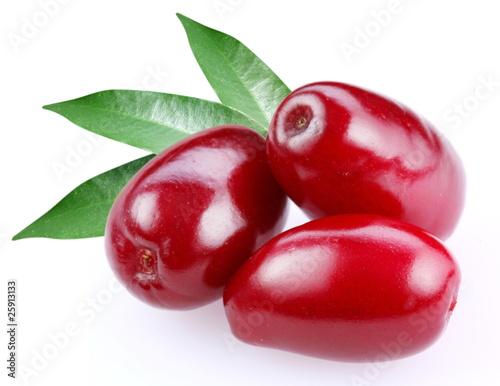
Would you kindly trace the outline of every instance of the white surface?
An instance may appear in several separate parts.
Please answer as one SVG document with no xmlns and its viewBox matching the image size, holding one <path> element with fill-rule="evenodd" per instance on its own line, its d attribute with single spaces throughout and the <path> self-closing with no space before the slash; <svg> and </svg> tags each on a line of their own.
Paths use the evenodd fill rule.
<svg viewBox="0 0 500 386">
<path fill-rule="evenodd" d="M 459 1 L 401 0 L 396 7 L 389 1 L 323 1 L 205 0 L 201 1 L 59 0 L 59 6 L 44 11 L 40 1 L 1 2 L 0 15 L 3 37 L 0 49 L 1 118 L 0 162 L 2 181 L 0 193 L 0 297 L 6 299 L 7 279 L 18 280 L 18 357 L 21 365 L 36 369 L 26 381 L 34 385 L 138 385 L 306 385 L 480 385 L 497 378 L 500 345 L 498 296 L 500 291 L 500 259 L 497 242 L 500 234 L 500 215 L 498 174 L 500 130 L 500 62 L 498 13 L 491 0 Z M 312 81 L 327 80 L 350 82 L 396 98 L 421 113 L 438 126 L 461 153 L 468 175 L 467 205 L 459 226 L 447 243 L 461 265 L 463 280 L 459 301 L 446 333 L 434 346 L 417 356 L 383 365 L 335 363 L 247 345 L 232 340 L 220 301 L 189 313 L 152 309 L 116 288 L 102 248 L 102 239 L 71 241 L 32 239 L 10 242 L 10 238 L 86 179 L 143 154 L 140 150 L 106 140 L 100 140 L 41 106 L 111 88 L 144 88 L 217 100 L 193 58 L 176 12 L 238 37 L 268 64 L 292 89 Z M 34 17 L 41 26 L 16 53 L 7 36 L 22 33 L 23 25 Z M 375 36 L 347 60 L 340 47 L 353 42 L 359 31 L 367 28 Z M 62 162 L 75 150 L 87 154 L 73 162 L 71 171 L 60 176 L 53 170 L 53 162 Z M 306 219 L 294 210 L 287 226 L 297 225 Z M 452 110 L 465 102 L 465 119 Z M 2 366 L 0 378 L 5 385 L 7 370 Z M 6 345 L 2 344 L 0 359 L 7 356 Z M 50 339 L 56 339 L 61 347 L 55 351 Z M 393 14 L 381 21 L 382 9 Z M 227 4 L 223 15 L 215 8 Z M 9 385 L 24 382 L 7 379 Z M 40 353 L 51 358 L 41 362 Z M 5 299 L 0 310 L 6 314 Z M 481 86 L 490 79 L 490 87 Z"/>
</svg>

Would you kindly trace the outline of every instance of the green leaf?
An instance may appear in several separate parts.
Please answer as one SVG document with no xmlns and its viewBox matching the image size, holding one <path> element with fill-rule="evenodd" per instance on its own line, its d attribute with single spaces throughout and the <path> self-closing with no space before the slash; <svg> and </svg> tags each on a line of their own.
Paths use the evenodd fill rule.
<svg viewBox="0 0 500 386">
<path fill-rule="evenodd" d="M 267 128 L 271 119 L 280 102 L 290 93 L 289 89 L 271 69 L 249 49 L 238 40 L 226 34 L 198 23 L 178 13 L 177 15 L 184 27 L 194 55 L 206 77 L 222 103 L 243 112 Z"/>
<path fill-rule="evenodd" d="M 64 102 L 44 106 L 45 109 L 53 111 L 65 117 L 80 127 L 108 138 L 134 146 L 154 153 L 158 153 L 179 140 L 193 133 L 212 127 L 227 124 L 237 124 L 249 127 L 265 135 L 267 129 L 235 109 L 215 102 L 184 96 L 154 92 L 127 90 L 108 90 Z"/>
<path fill-rule="evenodd" d="M 117 195 L 134 174 L 147 162 L 154 156 L 148 155 L 103 173 L 81 184 L 61 200 L 50 210 L 12 238 L 16 240 L 25 238 L 40 237 L 60 239 L 76 239 L 103 236 L 108 213 Z"/>
</svg>

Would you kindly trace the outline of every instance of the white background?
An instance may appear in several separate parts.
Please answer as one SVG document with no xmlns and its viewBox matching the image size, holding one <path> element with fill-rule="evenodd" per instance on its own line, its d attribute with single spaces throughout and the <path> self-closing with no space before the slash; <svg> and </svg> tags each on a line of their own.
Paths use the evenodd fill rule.
<svg viewBox="0 0 500 386">
<path fill-rule="evenodd" d="M 41 5 L 49 0 L 2 1 L 0 16 L 2 31 L 0 73 L 1 112 L 0 171 L 0 311 L 5 324 L 7 280 L 18 280 L 18 377 L 21 364 L 29 369 L 25 383 L 36 385 L 135 385 L 140 382 L 149 385 L 457 385 L 484 384 L 498 381 L 500 268 L 498 247 L 500 211 L 498 178 L 500 130 L 500 24 L 493 0 L 462 1 L 400 0 L 395 13 L 380 26 L 380 11 L 391 9 L 388 1 L 333 1 L 201 0 L 197 1 L 125 0 L 60 0 L 58 7 L 45 10 Z M 467 203 L 461 222 L 447 244 L 461 264 L 463 279 L 459 302 L 446 332 L 434 346 L 414 357 L 380 365 L 336 363 L 234 342 L 230 336 L 221 301 L 191 312 L 178 312 L 152 309 L 116 287 L 104 254 L 101 238 L 75 241 L 29 239 L 12 242 L 11 237 L 50 208 L 77 185 L 95 175 L 142 155 L 142 151 L 108 140 L 97 141 L 89 150 L 85 131 L 40 106 L 107 89 L 123 88 L 155 90 L 217 100 L 194 60 L 175 11 L 239 38 L 270 66 L 291 89 L 318 80 L 344 81 L 381 92 L 405 103 L 431 120 L 454 145 L 465 162 L 468 179 Z M 87 152 L 67 173 L 58 176 L 52 165 L 65 162 L 70 152 L 85 148 Z M 7 335 L 2 336 L 0 348 L 1 384 L 23 384 L 21 378 L 13 381 L 6 377 Z M 30 20 L 40 25 L 21 45 L 12 44 L 13 36 L 24 33 Z M 297 210 L 292 210 L 288 228 L 306 221 Z M 350 56 L 343 54 L 342 45 L 365 45 Z M 462 105 L 467 117 L 462 118 L 453 110 Z M 367 30 L 372 36 L 363 42 L 359 31 Z M 481 85 L 489 79 L 490 90 Z"/>
</svg>

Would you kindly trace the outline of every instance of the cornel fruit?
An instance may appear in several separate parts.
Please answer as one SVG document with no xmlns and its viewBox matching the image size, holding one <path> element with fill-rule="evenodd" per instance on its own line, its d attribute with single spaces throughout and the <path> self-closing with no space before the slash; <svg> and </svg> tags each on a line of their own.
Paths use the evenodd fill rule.
<svg viewBox="0 0 500 386">
<path fill-rule="evenodd" d="M 285 350 L 316 357 L 341 361 L 381 361 L 397 359 L 414 354 L 430 346 L 444 330 L 455 305 L 460 281 L 460 272 L 457 263 L 441 241 L 419 227 L 393 219 L 376 215 L 355 214 L 332 216 L 315 220 L 282 233 L 267 243 L 248 259 L 231 279 L 224 292 L 225 311 L 233 334 L 242 341 L 255 345 Z"/>
<path fill-rule="evenodd" d="M 194 134 L 160 153 L 141 169 L 122 190 L 111 209 L 105 230 L 105 246 L 110 265 L 121 282 L 137 297 L 153 306 L 175 309 L 188 309 L 203 305 L 221 297 L 224 286 L 235 271 L 259 246 L 282 230 L 286 215 L 287 198 L 274 178 L 267 163 L 264 137 L 251 129 L 239 126 L 220 126 Z"/>
<path fill-rule="evenodd" d="M 267 151 L 271 168 L 275 176 L 288 195 L 312 219 L 338 214 L 369 213 L 387 216 L 418 225 L 442 239 L 447 238 L 455 228 L 463 208 L 465 192 L 465 177 L 461 161 L 449 142 L 439 134 L 430 123 L 403 105 L 375 93 L 348 84 L 329 82 L 319 82 L 304 86 L 292 92 L 279 106 L 272 120 L 267 138 Z"/>
</svg>

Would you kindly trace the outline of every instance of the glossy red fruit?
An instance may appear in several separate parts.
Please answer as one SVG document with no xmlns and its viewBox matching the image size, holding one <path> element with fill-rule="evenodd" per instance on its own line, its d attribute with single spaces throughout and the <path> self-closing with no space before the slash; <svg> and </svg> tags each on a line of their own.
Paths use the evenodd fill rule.
<svg viewBox="0 0 500 386">
<path fill-rule="evenodd" d="M 223 288 L 233 273 L 259 246 L 282 230 L 286 216 L 286 196 L 273 177 L 266 160 L 265 139 L 255 131 L 241 126 L 221 126 L 197 133 L 179 142 L 156 156 L 133 177 L 118 196 L 110 212 L 105 233 L 105 244 L 109 263 L 119 279 L 131 293 L 152 306 L 176 309 L 189 309 L 209 303 L 222 295 Z"/>
<path fill-rule="evenodd" d="M 415 224 L 444 239 L 452 233 L 462 212 L 465 194 L 465 178 L 462 163 L 449 142 L 428 122 L 403 105 L 377 94 L 346 84 L 330 82 L 308 84 L 292 92 L 279 106 L 272 120 L 267 138 L 267 149 L 270 165 L 277 179 L 290 197 L 312 219 L 335 214 L 368 213 L 383 215 Z"/>
<path fill-rule="evenodd" d="M 420 228 L 397 220 L 379 216 L 358 214 L 333 216 L 315 220 L 282 233 L 264 245 L 242 266 L 229 282 L 224 294 L 225 311 L 233 333 L 240 340 L 255 345 L 285 350 L 311 356 L 340 361 L 385 361 L 412 355 L 431 345 L 443 332 L 456 303 L 460 279 L 459 267 L 452 256 L 438 239 Z"/>
</svg>

